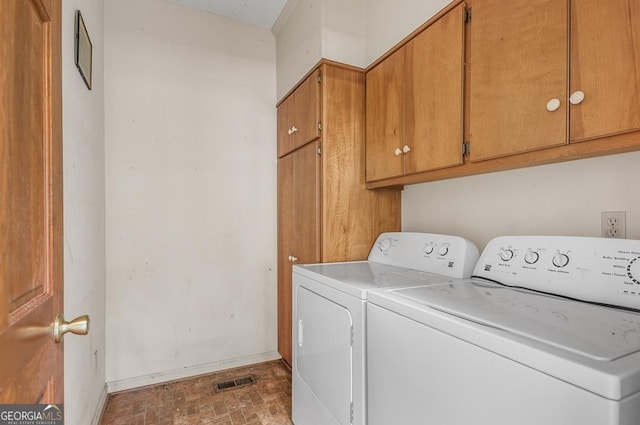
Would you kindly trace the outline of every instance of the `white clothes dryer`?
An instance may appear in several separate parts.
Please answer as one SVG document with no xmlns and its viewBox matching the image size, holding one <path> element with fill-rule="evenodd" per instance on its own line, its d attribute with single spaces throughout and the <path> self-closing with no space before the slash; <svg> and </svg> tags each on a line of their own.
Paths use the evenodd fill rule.
<svg viewBox="0 0 640 425">
<path fill-rule="evenodd" d="M 368 424 L 421 423 L 455 425 L 640 425 L 640 241 L 592 238 L 531 236 L 496 238 L 487 245 L 478 262 L 472 279 L 425 287 L 374 290 L 369 293 L 367 311 Z"/>
<path fill-rule="evenodd" d="M 477 247 L 468 240 L 454 236 L 421 233 L 397 232 L 380 234 L 365 261 L 293 266 L 293 328 L 292 417 L 295 425 L 362 425 L 366 424 L 366 353 L 366 304 L 368 292 L 375 288 L 416 287 L 455 281 L 470 276 L 478 257 Z"/>
</svg>

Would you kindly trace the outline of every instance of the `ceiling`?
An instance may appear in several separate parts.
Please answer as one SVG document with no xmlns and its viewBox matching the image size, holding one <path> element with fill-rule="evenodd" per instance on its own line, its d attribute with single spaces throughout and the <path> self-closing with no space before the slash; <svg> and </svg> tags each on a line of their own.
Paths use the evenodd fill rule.
<svg viewBox="0 0 640 425">
<path fill-rule="evenodd" d="M 176 3 L 221 15 L 247 23 L 270 29 L 272 28 L 276 20 L 287 2 L 287 0 L 168 0 Z"/>
</svg>

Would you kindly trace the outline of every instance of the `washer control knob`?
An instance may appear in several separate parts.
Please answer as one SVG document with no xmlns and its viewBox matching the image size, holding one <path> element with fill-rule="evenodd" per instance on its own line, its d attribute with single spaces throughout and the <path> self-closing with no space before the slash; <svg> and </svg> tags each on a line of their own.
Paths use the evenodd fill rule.
<svg viewBox="0 0 640 425">
<path fill-rule="evenodd" d="M 559 268 L 563 268 L 564 267 L 569 263 L 569 259 L 568 255 L 564 254 L 559 251 L 557 251 L 552 260 L 552 264 L 557 267 Z"/>
<path fill-rule="evenodd" d="M 428 255 L 433 253 L 435 246 L 436 245 L 432 242 L 430 243 L 425 245 L 423 249 L 425 254 L 427 254 Z"/>
<path fill-rule="evenodd" d="M 391 240 L 387 238 L 383 239 L 379 242 L 379 247 L 380 251 L 386 251 L 390 248 L 391 244 Z"/>
<path fill-rule="evenodd" d="M 449 244 L 445 243 L 445 245 L 444 243 L 440 249 L 439 248 L 438 254 L 441 256 L 446 256 L 449 251 Z"/>
<path fill-rule="evenodd" d="M 538 252 L 535 251 L 530 248 L 529 248 L 526 253 L 524 259 L 527 264 L 534 264 L 539 260 L 539 256 Z"/>
<path fill-rule="evenodd" d="M 627 272 L 627 276 L 636 284 L 640 284 L 640 257 L 636 257 L 631 260 L 627 266 L 626 270 Z"/>
<path fill-rule="evenodd" d="M 500 251 L 499 256 L 501 260 L 506 261 L 510 261 L 514 256 L 514 252 L 513 250 L 509 248 L 505 249 L 506 248 L 501 248 Z"/>
</svg>

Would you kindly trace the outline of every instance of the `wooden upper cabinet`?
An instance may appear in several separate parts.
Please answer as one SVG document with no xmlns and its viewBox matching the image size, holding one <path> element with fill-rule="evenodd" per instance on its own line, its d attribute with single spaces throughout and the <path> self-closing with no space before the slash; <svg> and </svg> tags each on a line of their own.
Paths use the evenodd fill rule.
<svg viewBox="0 0 640 425">
<path fill-rule="evenodd" d="M 619 0 L 611 1 L 591 0 L 571 0 L 571 66 L 570 91 L 576 103 L 580 98 L 575 93 L 579 91 L 584 93 L 584 100 L 580 103 L 570 105 L 570 141 L 581 141 L 640 129 L 640 2 L 636 0 Z"/>
<path fill-rule="evenodd" d="M 278 106 L 277 115 L 277 124 L 278 158 L 319 137 L 320 135 L 320 70 L 318 69 L 311 74 Z"/>
<path fill-rule="evenodd" d="M 411 149 L 405 155 L 405 174 L 410 174 L 458 165 L 462 163 L 463 123 L 463 108 L 464 96 L 463 89 L 464 31 L 464 18 L 465 4 L 460 4 L 413 39 L 406 46 L 405 61 L 406 76 L 405 115 L 405 145 Z"/>
<path fill-rule="evenodd" d="M 367 72 L 366 91 L 367 182 L 375 181 L 462 164 L 463 120 L 463 96 L 464 18 L 465 4 L 461 3 L 449 11 L 398 50 Z"/>
<path fill-rule="evenodd" d="M 565 144 L 567 129 L 567 73 L 568 37 L 567 29 L 568 9 L 567 0 L 483 0 L 472 2 L 472 18 L 469 30 L 470 55 L 469 68 L 469 124 L 470 158 L 473 162 Z"/>
<path fill-rule="evenodd" d="M 369 71 L 366 75 L 366 171 L 367 181 L 371 181 L 403 175 L 403 160 L 401 151 L 404 141 L 404 98 L 405 92 L 404 75 L 405 49 L 400 49 Z"/>
</svg>

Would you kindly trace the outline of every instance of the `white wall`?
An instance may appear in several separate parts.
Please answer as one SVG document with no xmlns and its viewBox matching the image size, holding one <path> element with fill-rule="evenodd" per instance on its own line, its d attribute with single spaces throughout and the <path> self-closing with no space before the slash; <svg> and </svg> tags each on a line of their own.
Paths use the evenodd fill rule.
<svg viewBox="0 0 640 425">
<path fill-rule="evenodd" d="M 366 5 L 366 67 L 372 63 L 443 8 L 450 3 L 450 0 L 367 0 Z"/>
<path fill-rule="evenodd" d="M 110 0 L 105 3 L 105 73 L 107 268 L 107 379 L 110 391 L 278 357 L 276 350 L 276 166 L 275 155 L 276 111 L 275 39 L 268 30 L 161 0 Z"/>
<path fill-rule="evenodd" d="M 277 43 L 277 96 L 279 100 L 321 59 L 329 59 L 359 67 L 365 67 L 365 0 L 289 0 L 287 7 L 274 27 Z"/>
<path fill-rule="evenodd" d="M 64 315 L 69 320 L 81 314 L 89 314 L 91 319 L 89 335 L 81 337 L 69 335 L 64 339 L 65 363 L 64 373 L 65 387 L 65 415 L 67 424 L 90 424 L 106 395 L 103 391 L 105 381 L 105 214 L 104 123 L 103 36 L 103 0 L 64 0 L 62 11 L 63 123 L 64 255 L 65 278 Z M 76 8 L 81 11 L 93 45 L 93 89 L 89 92 L 74 64 L 74 22 Z"/>
<path fill-rule="evenodd" d="M 402 197 L 402 228 L 406 231 L 424 231 L 457 234 L 471 239 L 482 249 L 488 240 L 498 235 L 519 234 L 548 234 L 600 236 L 600 212 L 605 211 L 627 211 L 627 238 L 640 239 L 640 199 L 633 190 L 634 182 L 640 181 L 640 153 L 624 154 L 556 164 L 421 184 L 405 187 Z M 367 0 L 367 62 L 372 62 L 450 2 L 446 0 Z"/>
<path fill-rule="evenodd" d="M 600 236 L 600 212 L 605 211 L 626 211 L 627 229 L 627 238 L 640 240 L 640 198 L 633 187 L 640 179 L 640 152 L 629 153 L 575 161 L 408 186 L 404 190 L 402 198 L 403 216 L 403 231 L 422 231 L 460 235 L 473 240 L 480 249 L 494 236 L 515 234 Z"/>
</svg>

